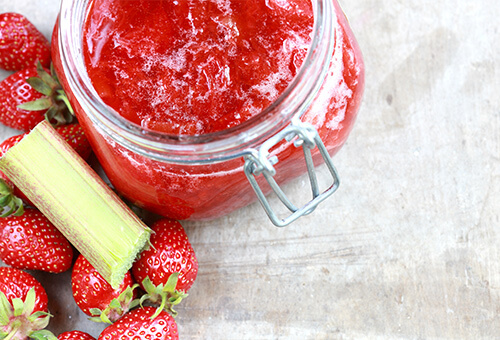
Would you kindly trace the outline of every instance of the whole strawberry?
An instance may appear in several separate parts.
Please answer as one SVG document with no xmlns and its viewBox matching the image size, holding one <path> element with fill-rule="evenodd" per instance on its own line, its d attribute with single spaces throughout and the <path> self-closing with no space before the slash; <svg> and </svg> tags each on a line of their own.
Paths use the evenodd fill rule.
<svg viewBox="0 0 500 340">
<path fill-rule="evenodd" d="M 94 340 L 96 339 L 87 333 L 81 331 L 75 330 L 74 331 L 70 331 L 66 332 L 60 334 L 57 339 L 60 340 Z"/>
<path fill-rule="evenodd" d="M 7 70 L 21 70 L 28 67 L 34 66 L 37 60 L 44 66 L 48 68 L 50 61 L 50 45 L 47 39 L 41 33 L 27 18 L 20 14 L 16 13 L 2 13 L 0 16 L 0 68 Z"/>
<path fill-rule="evenodd" d="M 0 338 L 5 339 L 17 339 L 22 340 L 30 338 L 53 340 L 57 338 L 51 333 L 43 329 L 48 325 L 50 315 L 47 312 L 48 297 L 45 290 L 41 285 L 34 277 L 27 273 L 18 269 L 6 267 L 0 267 Z"/>
<path fill-rule="evenodd" d="M 17 72 L 4 79 L 0 84 L 0 123 L 17 130 L 28 131 L 44 119 L 48 120 L 55 126 L 72 122 L 74 118 L 72 109 L 53 69 L 50 74 L 39 64 Z"/>
<path fill-rule="evenodd" d="M 0 218 L 0 259 L 6 264 L 18 269 L 39 270 L 54 273 L 60 273 L 66 271 L 71 267 L 73 256 L 73 249 L 68 241 L 54 225 L 38 210 L 34 208 L 26 208 L 21 216 L 12 216 Z"/>
<path fill-rule="evenodd" d="M 148 298 L 151 302 L 161 304 L 161 307 L 169 310 L 176 316 L 176 312 L 171 308 L 182 300 L 195 281 L 198 270 L 198 263 L 195 253 L 181 224 L 177 221 L 164 218 L 157 221 L 150 227 L 153 231 L 150 241 L 151 246 L 140 254 L 132 268 L 132 272 L 136 281 L 140 284 L 147 294 L 142 297 L 142 301 Z"/>
<path fill-rule="evenodd" d="M 179 339 L 177 325 L 172 316 L 163 310 L 155 318 L 156 309 L 153 307 L 145 307 L 132 310 L 115 323 L 107 327 L 99 336 L 98 340 L 133 340 L 138 339 L 161 340 L 175 340 Z"/>
<path fill-rule="evenodd" d="M 115 322 L 132 308 L 138 304 L 135 299 L 135 289 L 138 285 L 134 285 L 130 271 L 126 274 L 123 282 L 118 289 L 113 289 L 109 283 L 105 280 L 87 260 L 83 255 L 80 255 L 75 262 L 72 273 L 71 280 L 73 296 L 76 303 L 85 314 L 92 316 L 94 321 L 101 321 L 109 323 Z"/>
</svg>

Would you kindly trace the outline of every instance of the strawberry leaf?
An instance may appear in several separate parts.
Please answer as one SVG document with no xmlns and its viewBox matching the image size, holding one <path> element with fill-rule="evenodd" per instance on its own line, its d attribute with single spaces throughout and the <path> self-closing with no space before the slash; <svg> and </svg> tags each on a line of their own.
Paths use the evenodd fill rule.
<svg viewBox="0 0 500 340">
<path fill-rule="evenodd" d="M 57 337 L 51 332 L 47 330 L 39 330 L 41 331 L 36 331 L 31 333 L 29 336 L 30 339 L 39 340 L 57 340 Z"/>
<path fill-rule="evenodd" d="M 49 314 L 44 312 L 38 312 L 33 315 L 37 315 L 37 318 L 30 318 L 31 324 L 33 328 L 33 329 L 38 330 L 44 329 L 48 326 L 50 319 L 53 316 Z"/>
<path fill-rule="evenodd" d="M 177 285 L 178 279 L 180 273 L 172 273 L 169 277 L 164 287 L 163 291 L 166 292 L 174 292 Z"/>
<path fill-rule="evenodd" d="M 29 321 L 34 321 L 39 318 L 52 317 L 52 315 L 47 312 L 42 311 L 38 311 L 30 315 L 29 319 L 31 320 Z"/>
<path fill-rule="evenodd" d="M 111 324 L 113 323 L 103 311 L 97 308 L 93 308 L 89 309 L 90 313 L 96 316 L 94 316 L 88 319 L 91 321 L 98 323 L 104 322 L 105 323 Z"/>
<path fill-rule="evenodd" d="M 12 300 L 12 304 L 14 311 L 14 316 L 19 316 L 23 314 L 24 304 L 21 298 L 13 298 Z"/>
<path fill-rule="evenodd" d="M 74 115 L 74 111 L 64 90 L 61 89 L 56 91 L 57 93 L 56 99 L 60 101 L 63 101 L 71 115 Z"/>
<path fill-rule="evenodd" d="M 54 119 L 56 119 L 58 112 L 56 107 L 50 107 L 45 114 L 47 120 L 50 121 Z"/>
<path fill-rule="evenodd" d="M 108 317 L 106 314 L 107 313 L 102 313 L 100 316 L 100 318 L 101 322 L 108 323 L 108 324 L 112 324 L 112 322 Z"/>
<path fill-rule="evenodd" d="M 19 216 L 23 215 L 24 211 L 23 203 L 21 199 L 16 197 L 8 201 L 6 207 L 8 207 L 8 210 L 3 212 L 0 216 L 1 217 L 15 216 Z"/>
<path fill-rule="evenodd" d="M 7 298 L 3 292 L 0 292 L 0 325 L 3 326 L 7 325 L 9 322 L 10 316 L 12 316 L 12 307 Z"/>
<path fill-rule="evenodd" d="M 92 315 L 100 316 L 102 313 L 102 311 L 100 309 L 96 308 L 90 308 L 89 310 Z"/>
<path fill-rule="evenodd" d="M 36 100 L 24 103 L 17 106 L 18 108 L 29 111 L 37 111 L 49 109 L 52 105 L 52 102 L 50 98 L 46 97 L 43 97 Z"/>
<path fill-rule="evenodd" d="M 32 287 L 28 292 L 25 299 L 22 313 L 26 315 L 31 315 L 33 312 L 35 308 L 36 302 L 36 296 L 35 289 Z"/>
<path fill-rule="evenodd" d="M 52 92 L 52 88 L 45 82 L 41 79 L 36 77 L 31 77 L 26 80 L 26 81 L 31 87 L 40 93 L 41 93 L 47 96 L 50 96 Z"/>
<path fill-rule="evenodd" d="M 5 206 L 9 204 L 11 199 L 12 198 L 8 195 L 11 193 L 8 194 L 4 196 L 0 197 L 0 204 L 1 206 Z"/>
<path fill-rule="evenodd" d="M 24 213 L 24 209 L 22 200 L 13 194 L 13 190 L 6 182 L 6 181 L 0 178 L 0 211 L 2 211 L 0 217 L 5 217 L 13 215 L 16 216 L 20 216 Z"/>
<path fill-rule="evenodd" d="M 60 83 L 60 82 L 56 73 L 55 70 L 53 63 L 51 63 L 50 66 L 50 73 L 53 79 L 58 83 Z"/>
<path fill-rule="evenodd" d="M 59 83 L 48 73 L 45 70 L 42 66 L 40 62 L 38 62 L 37 65 L 37 72 L 40 79 L 52 89 L 53 89 L 59 86 Z"/>
</svg>

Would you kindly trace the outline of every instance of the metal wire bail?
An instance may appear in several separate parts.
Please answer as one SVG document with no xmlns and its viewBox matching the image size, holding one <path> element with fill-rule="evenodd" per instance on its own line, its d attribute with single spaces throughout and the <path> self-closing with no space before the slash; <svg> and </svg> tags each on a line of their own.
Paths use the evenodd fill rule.
<svg viewBox="0 0 500 340">
<path fill-rule="evenodd" d="M 269 217 L 274 224 L 279 227 L 283 227 L 288 225 L 300 217 L 308 214 L 315 210 L 317 206 L 336 191 L 340 184 L 337 172 L 333 164 L 332 159 L 329 154 L 317 131 L 311 124 L 302 122 L 298 120 L 293 120 L 292 124 L 264 142 L 258 150 L 252 149 L 245 157 L 244 171 L 261 204 Z M 307 168 L 312 191 L 312 199 L 300 208 L 296 207 L 286 195 L 274 179 L 276 172 L 274 165 L 278 163 L 278 158 L 275 156 L 270 156 L 270 149 L 282 141 L 293 142 L 295 147 L 302 147 Z M 320 192 L 316 173 L 313 162 L 311 150 L 317 147 L 332 176 L 333 182 L 331 186 L 322 192 Z M 280 219 L 272 208 L 257 181 L 257 177 L 261 175 L 263 176 L 275 194 L 291 213 L 287 218 Z"/>
</svg>

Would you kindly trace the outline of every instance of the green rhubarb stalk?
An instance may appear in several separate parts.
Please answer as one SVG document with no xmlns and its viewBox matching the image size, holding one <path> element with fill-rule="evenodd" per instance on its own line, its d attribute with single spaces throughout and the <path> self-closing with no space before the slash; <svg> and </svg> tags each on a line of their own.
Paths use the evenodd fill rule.
<svg viewBox="0 0 500 340">
<path fill-rule="evenodd" d="M 39 124 L 17 144 L 9 149 L 7 153 L 0 159 L 0 168 L 8 177 L 65 236 L 111 285 L 116 288 L 122 283 L 125 274 L 131 267 L 137 255 L 147 245 L 151 231 L 105 183 L 96 173 L 66 142 L 46 120 Z"/>
</svg>

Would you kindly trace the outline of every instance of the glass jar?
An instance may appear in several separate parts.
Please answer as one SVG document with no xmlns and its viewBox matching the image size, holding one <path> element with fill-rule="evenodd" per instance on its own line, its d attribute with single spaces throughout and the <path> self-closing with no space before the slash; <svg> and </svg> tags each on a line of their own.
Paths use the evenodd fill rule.
<svg viewBox="0 0 500 340">
<path fill-rule="evenodd" d="M 312 0 L 314 11 L 314 23 L 311 44 L 299 72 L 281 96 L 264 110 L 246 122 L 222 131 L 200 135 L 169 135 L 144 129 L 126 120 L 104 103 L 93 88 L 84 64 L 82 31 L 88 10 L 89 0 L 62 0 L 60 14 L 52 39 L 52 52 L 55 69 L 101 165 L 113 186 L 125 197 L 141 207 L 158 214 L 176 219 L 211 219 L 225 215 L 259 199 L 272 221 L 279 226 L 287 225 L 301 215 L 311 212 L 316 205 L 332 193 L 338 186 L 338 178 L 330 157 L 334 155 L 344 143 L 353 125 L 361 100 L 364 84 L 364 67 L 360 51 L 337 0 Z M 299 209 L 279 189 L 282 184 L 309 171 L 314 195 L 310 202 Z M 317 189 L 313 166 L 325 161 L 332 176 L 332 185 L 324 191 Z M 265 195 L 274 190 L 291 212 L 286 218 L 279 217 L 269 205 Z"/>
</svg>

